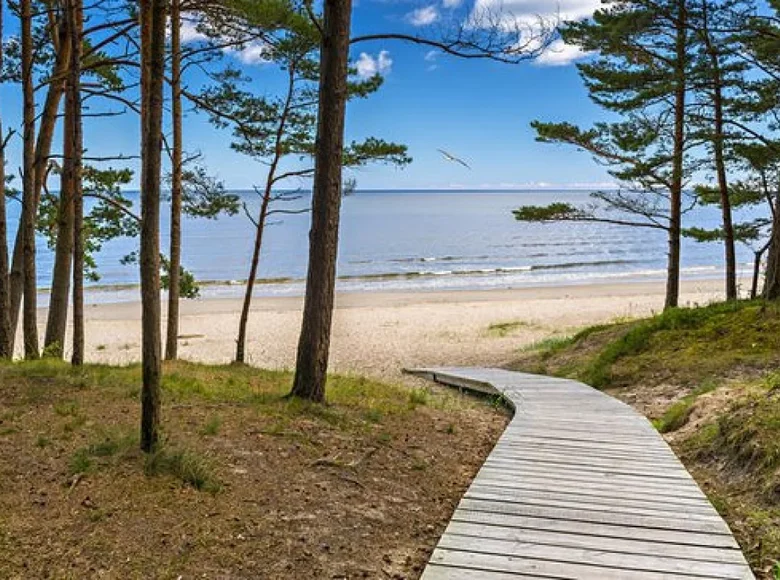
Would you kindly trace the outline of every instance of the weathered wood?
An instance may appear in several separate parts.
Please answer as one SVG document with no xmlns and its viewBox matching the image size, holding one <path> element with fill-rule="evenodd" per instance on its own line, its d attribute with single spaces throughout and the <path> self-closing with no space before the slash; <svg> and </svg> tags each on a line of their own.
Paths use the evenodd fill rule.
<svg viewBox="0 0 780 580">
<path fill-rule="evenodd" d="M 468 368 L 464 369 L 443 368 L 409 371 L 451 386 L 502 397 L 516 414 L 460 503 L 423 574 L 423 580 L 503 580 L 518 578 L 646 579 L 677 578 L 749 579 L 754 577 L 729 529 L 665 442 L 648 421 L 629 406 L 583 384 L 573 381 L 493 369 Z"/>
</svg>

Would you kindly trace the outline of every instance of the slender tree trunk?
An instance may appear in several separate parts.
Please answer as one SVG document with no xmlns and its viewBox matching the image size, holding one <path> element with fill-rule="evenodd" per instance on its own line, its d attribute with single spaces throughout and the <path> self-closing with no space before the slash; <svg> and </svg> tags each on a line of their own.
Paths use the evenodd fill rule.
<svg viewBox="0 0 780 580">
<path fill-rule="evenodd" d="M 678 0 L 678 18 L 676 34 L 675 73 L 675 107 L 674 111 L 675 117 L 672 185 L 670 195 L 669 252 L 665 309 L 677 307 L 679 302 L 680 284 L 680 253 L 681 239 L 682 199 L 684 175 L 685 121 L 687 42 L 687 13 L 686 0 Z"/>
<path fill-rule="evenodd" d="M 143 380 L 142 395 L 141 450 L 151 452 L 159 441 L 161 366 L 160 247 L 159 240 L 161 175 L 162 120 L 164 100 L 163 95 L 163 79 L 165 71 L 166 0 L 141 0 L 142 78 L 142 167 L 141 186 L 142 210 L 140 264 L 142 303 L 142 370 Z"/>
<path fill-rule="evenodd" d="M 334 303 L 342 179 L 342 163 L 347 92 L 349 46 L 351 19 L 351 0 L 324 0 L 324 20 L 321 47 L 320 82 L 317 144 L 314 176 L 308 271 L 302 327 L 298 345 L 295 375 L 291 395 L 319 402 L 324 402 Z"/>
<path fill-rule="evenodd" d="M 2 119 L 0 116 L 0 360 L 10 360 L 13 355 L 13 345 L 12 332 L 10 324 L 10 295 L 9 262 L 7 236 L 7 226 L 5 180 L 5 140 L 2 123 Z M 0 39 L 3 39 L 3 12 L 4 8 L 3 1 L 0 0 Z M 0 70 L 2 70 L 4 54 L 2 44 L 0 41 Z"/>
<path fill-rule="evenodd" d="M 754 262 L 751 289 L 751 294 L 750 296 L 751 300 L 755 300 L 758 296 L 758 289 L 760 277 L 762 258 L 769 246 L 769 243 L 759 250 L 754 252 Z"/>
<path fill-rule="evenodd" d="M 780 299 L 780 190 L 775 197 L 772 228 L 768 251 L 763 296 L 767 300 L 776 300 Z"/>
<path fill-rule="evenodd" d="M 71 83 L 79 81 L 73 78 L 73 62 L 66 83 L 65 106 L 63 130 L 63 151 L 64 155 L 61 179 L 57 234 L 50 300 L 44 343 L 44 353 L 48 356 L 62 358 L 64 353 L 68 308 L 70 297 L 71 268 L 74 251 L 74 192 L 76 184 L 75 171 L 75 112 L 79 105 L 75 100 L 76 95 Z M 69 0 L 65 16 L 67 33 L 62 41 L 70 43 L 75 32 Z"/>
<path fill-rule="evenodd" d="M 271 192 L 269 183 L 264 193 L 257 224 L 255 241 L 249 276 L 247 282 L 238 331 L 235 362 L 243 364 L 245 361 L 245 351 L 247 328 L 253 290 L 256 281 L 265 225 Z"/>
<path fill-rule="evenodd" d="M 712 41 L 708 23 L 708 15 L 709 7 L 706 0 L 702 1 L 703 26 L 703 35 L 706 48 L 710 60 L 714 119 L 714 132 L 712 142 L 721 206 L 726 269 L 725 273 L 726 299 L 730 301 L 738 299 L 735 241 L 732 213 L 725 158 L 724 106 L 723 101 L 723 82 L 719 55 Z"/>
<path fill-rule="evenodd" d="M 26 359 L 35 359 L 39 357 L 39 349 L 37 325 L 37 289 L 35 231 L 37 210 L 34 196 L 35 116 L 34 86 L 33 71 L 32 0 L 21 0 L 22 71 L 23 99 L 23 187 L 22 200 L 23 258 L 24 269 L 23 276 L 24 299 L 23 322 L 24 354 Z"/>
<path fill-rule="evenodd" d="M 52 78 L 61 80 L 50 83 L 40 120 L 40 124 L 35 149 L 34 173 L 35 177 L 35 213 L 37 214 L 38 205 L 45 180 L 48 174 L 48 163 L 56 125 L 60 103 L 64 90 L 64 83 L 69 63 L 70 46 L 60 41 L 55 65 L 52 74 Z M 10 275 L 10 306 L 9 313 L 11 328 L 12 351 L 21 308 L 24 286 L 24 240 L 21 218 L 14 245 L 12 265 Z M 59 38 L 65 38 L 64 21 L 57 29 Z"/>
<path fill-rule="evenodd" d="M 170 261 L 167 328 L 165 357 L 168 361 L 177 359 L 179 324 L 181 250 L 182 179 L 182 162 L 183 148 L 181 75 L 180 0 L 171 0 L 171 73 L 173 142 L 172 161 L 170 236 Z"/>
<path fill-rule="evenodd" d="M 276 174 L 282 155 L 282 142 L 285 132 L 295 92 L 296 76 L 296 65 L 290 64 L 288 71 L 288 79 L 287 92 L 277 128 L 275 139 L 274 155 L 269 168 L 257 223 L 255 242 L 252 259 L 239 326 L 235 362 L 244 364 L 245 360 L 245 351 L 247 328 L 253 290 L 256 279 L 262 246 L 263 236 L 274 186 L 276 182 Z"/>
<path fill-rule="evenodd" d="M 83 365 L 85 336 L 84 323 L 84 297 L 83 293 L 84 273 L 84 221 L 82 168 L 83 164 L 83 135 L 81 87 L 82 44 L 81 39 L 83 31 L 83 0 L 69 0 L 72 7 L 74 33 L 71 38 L 71 53 L 72 57 L 70 90 L 73 94 L 71 100 L 75 103 L 74 114 L 73 147 L 73 178 L 74 216 L 73 239 L 74 254 L 73 267 L 73 345 L 71 363 L 76 366 Z"/>
</svg>

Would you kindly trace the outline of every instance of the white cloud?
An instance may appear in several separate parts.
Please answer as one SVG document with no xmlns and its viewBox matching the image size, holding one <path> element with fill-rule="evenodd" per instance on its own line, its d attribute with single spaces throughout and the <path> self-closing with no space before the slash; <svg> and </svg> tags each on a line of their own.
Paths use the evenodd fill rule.
<svg viewBox="0 0 780 580">
<path fill-rule="evenodd" d="M 266 63 L 267 61 L 268 46 L 260 41 L 257 40 L 246 43 L 243 47 L 226 47 L 222 49 L 224 53 L 231 55 L 245 65 L 254 65 Z M 184 45 L 215 40 L 198 30 L 199 22 L 198 18 L 183 18 L 181 23 L 180 32 L 182 45 Z M 168 27 L 168 36 L 170 36 L 170 21 Z"/>
<path fill-rule="evenodd" d="M 393 62 L 389 52 L 383 49 L 375 58 L 367 53 L 361 53 L 355 65 L 359 77 L 363 79 L 367 79 L 372 77 L 377 74 L 386 75 L 391 72 Z"/>
<path fill-rule="evenodd" d="M 534 62 L 541 66 L 566 66 L 589 55 L 588 52 L 583 51 L 581 47 L 567 44 L 559 39 L 550 44 L 540 56 L 536 58 Z"/>
<path fill-rule="evenodd" d="M 440 53 L 436 50 L 431 50 L 425 54 L 424 59 L 425 61 L 430 62 L 435 62 L 437 58 Z"/>
<path fill-rule="evenodd" d="M 207 41 L 208 37 L 197 29 L 198 25 L 197 21 L 189 19 L 182 19 L 180 29 L 180 35 L 182 44 L 185 44 L 197 42 Z"/>
<path fill-rule="evenodd" d="M 476 0 L 471 17 L 472 23 L 479 23 L 481 16 L 494 23 L 496 15 L 500 15 L 500 20 L 507 30 L 523 30 L 522 36 L 532 37 L 542 22 L 547 26 L 566 21 L 579 21 L 590 17 L 602 4 L 601 0 L 534 0 Z M 536 59 L 536 63 L 543 66 L 565 66 L 588 55 L 578 47 L 569 45 L 560 40 L 556 40 Z M 527 42 L 526 48 L 533 49 L 534 42 L 521 38 L 519 42 Z"/>
<path fill-rule="evenodd" d="M 504 16 L 507 23 L 516 23 L 530 25 L 537 23 L 540 17 L 546 19 L 554 19 L 562 21 L 571 20 L 580 20 L 590 17 L 601 5 L 601 0 L 558 0 L 554 2 L 550 0 L 476 0 L 473 11 L 473 15 L 488 14 L 500 14 Z"/>
<path fill-rule="evenodd" d="M 242 63 L 248 65 L 252 65 L 263 64 L 269 62 L 267 57 L 269 50 L 268 45 L 260 41 L 253 41 L 239 49 L 226 49 L 226 52 L 230 53 Z"/>
<path fill-rule="evenodd" d="M 440 15 L 438 9 L 435 5 L 429 5 L 429 6 L 416 9 L 407 15 L 407 20 L 414 26 L 420 27 L 429 25 L 437 21 Z"/>
<path fill-rule="evenodd" d="M 444 8 L 452 9 L 458 7 L 462 4 L 462 0 L 443 0 L 442 4 Z"/>
</svg>

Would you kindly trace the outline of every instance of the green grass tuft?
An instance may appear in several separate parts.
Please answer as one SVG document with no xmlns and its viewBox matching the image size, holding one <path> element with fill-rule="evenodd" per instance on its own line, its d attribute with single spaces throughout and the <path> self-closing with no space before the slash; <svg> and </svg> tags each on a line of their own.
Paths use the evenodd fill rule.
<svg viewBox="0 0 780 580">
<path fill-rule="evenodd" d="M 145 472 L 151 476 L 170 476 L 198 490 L 212 493 L 216 493 L 221 490 L 222 485 L 215 474 L 213 466 L 210 460 L 200 454 L 187 450 L 168 449 L 163 447 L 147 456 L 145 464 Z"/>
<path fill-rule="evenodd" d="M 532 326 L 530 323 L 523 321 L 511 321 L 507 322 L 495 323 L 489 325 L 487 329 L 487 335 L 495 337 L 502 338 L 512 334 L 520 329 Z"/>
<path fill-rule="evenodd" d="M 221 418 L 217 415 L 212 415 L 203 426 L 200 430 L 199 433 L 204 436 L 216 436 L 218 433 L 221 426 L 222 422 Z"/>
</svg>

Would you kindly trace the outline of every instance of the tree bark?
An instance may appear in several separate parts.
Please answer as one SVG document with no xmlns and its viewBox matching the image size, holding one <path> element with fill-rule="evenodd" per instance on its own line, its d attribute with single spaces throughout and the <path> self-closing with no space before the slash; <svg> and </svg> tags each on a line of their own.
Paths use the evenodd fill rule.
<svg viewBox="0 0 780 580">
<path fill-rule="evenodd" d="M 13 342 L 10 321 L 10 295 L 9 262 L 7 236 L 6 195 L 5 188 L 5 140 L 2 123 L 2 119 L 0 116 L 0 360 L 10 360 L 13 355 Z M 3 38 L 3 12 L 4 8 L 3 1 L 0 0 L 0 39 Z M 0 43 L 0 71 L 3 67 L 4 53 L 2 43 Z"/>
<path fill-rule="evenodd" d="M 709 7 L 706 0 L 702 4 L 702 12 L 704 20 L 703 36 L 710 62 L 712 77 L 712 91 L 714 118 L 714 130 L 712 142 L 721 206 L 726 269 L 725 273 L 726 299 L 730 301 L 738 299 L 736 254 L 735 249 L 735 238 L 732 212 L 725 158 L 724 106 L 723 101 L 723 82 L 719 54 L 712 42 L 707 18 Z"/>
<path fill-rule="evenodd" d="M 324 401 L 334 303 L 342 179 L 342 162 L 347 94 L 349 43 L 351 20 L 351 0 L 325 0 L 321 52 L 318 127 L 312 207 L 312 223 L 310 233 L 309 261 L 302 328 L 299 340 L 294 381 L 290 395 L 318 402 Z"/>
<path fill-rule="evenodd" d="M 142 394 L 141 449 L 146 452 L 152 452 L 159 441 L 161 368 L 160 253 L 159 234 L 161 181 L 161 164 L 163 97 L 163 81 L 165 70 L 166 0 L 141 0 L 142 80 L 142 165 L 141 186 L 142 211 L 140 261 L 142 304 L 142 373 L 143 379 Z"/>
<path fill-rule="evenodd" d="M 180 0 L 171 0 L 171 60 L 172 122 L 173 128 L 170 231 L 170 261 L 167 330 L 165 356 L 166 360 L 176 360 L 178 352 L 180 285 L 181 253 L 182 176 L 183 139 L 182 128 L 181 58 L 181 46 L 180 27 L 181 21 Z"/>
<path fill-rule="evenodd" d="M 239 330 L 237 336 L 235 362 L 243 364 L 245 361 L 245 351 L 247 328 L 253 290 L 256 280 L 263 238 L 264 229 L 270 198 L 270 191 L 267 187 L 262 202 L 256 230 L 255 241 L 249 276 L 246 287 L 239 324 Z"/>
<path fill-rule="evenodd" d="M 73 114 L 73 196 L 74 214 L 73 241 L 74 254 L 73 265 L 73 343 L 71 363 L 80 367 L 84 362 L 84 345 L 85 341 L 83 284 L 84 280 L 84 223 L 82 170 L 83 162 L 83 135 L 81 89 L 82 44 L 81 39 L 83 28 L 83 0 L 68 0 L 71 5 L 74 33 L 71 37 L 71 60 L 69 89 L 72 94 L 70 100 L 75 104 Z"/>
<path fill-rule="evenodd" d="M 295 93 L 296 73 L 296 65 L 290 64 L 288 71 L 288 78 L 287 93 L 275 135 L 274 154 L 267 176 L 257 223 L 255 242 L 252 259 L 239 326 L 235 362 L 244 364 L 247 328 L 253 290 L 257 275 L 259 262 L 262 246 L 263 236 L 274 186 L 276 182 L 276 173 L 283 153 L 282 148 L 282 143 Z"/>
<path fill-rule="evenodd" d="M 50 299 L 44 343 L 44 355 L 63 358 L 67 324 L 68 306 L 70 298 L 71 267 L 74 253 L 74 191 L 76 186 L 75 165 L 75 112 L 79 105 L 75 100 L 76 95 L 71 84 L 79 81 L 74 78 L 74 63 L 71 57 L 71 66 L 66 83 L 63 131 L 63 159 L 58 216 L 58 224 Z M 66 34 L 62 41 L 69 44 L 75 33 L 72 3 L 68 0 L 65 13 Z"/>
<path fill-rule="evenodd" d="M 680 257 L 681 235 L 682 201 L 684 174 L 685 122 L 687 43 L 687 13 L 686 0 L 678 0 L 678 18 L 676 34 L 675 61 L 675 81 L 674 96 L 675 100 L 674 115 L 674 140 L 672 182 L 670 195 L 669 247 L 665 309 L 677 307 L 679 302 L 680 284 Z"/>
<path fill-rule="evenodd" d="M 35 231 L 37 210 L 34 189 L 35 125 L 35 112 L 33 64 L 32 11 L 31 0 L 21 0 L 22 81 L 23 89 L 23 179 L 22 207 L 23 263 L 24 267 L 23 282 L 24 307 L 23 312 L 23 338 L 25 359 L 35 359 L 39 357 L 39 349 L 37 325 L 37 289 Z"/>
<path fill-rule="evenodd" d="M 52 78 L 63 79 L 58 82 L 50 82 L 41 117 L 35 150 L 35 184 L 34 188 L 35 196 L 35 214 L 48 171 L 48 163 L 61 99 L 64 92 L 64 84 L 70 56 L 70 48 L 68 43 L 59 42 L 60 47 L 52 74 Z M 15 238 L 12 264 L 10 274 L 10 303 L 9 314 L 11 330 L 11 351 L 13 349 L 22 301 L 24 286 L 24 244 L 22 219 Z M 65 34 L 63 21 L 58 29 L 59 38 L 64 38 Z"/>
<path fill-rule="evenodd" d="M 763 292 L 763 297 L 767 300 L 776 300 L 780 299 L 780 191 L 775 198 L 772 228 L 767 257 L 766 271 Z"/>
</svg>

